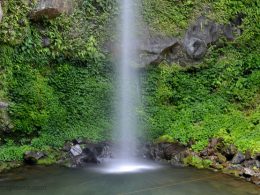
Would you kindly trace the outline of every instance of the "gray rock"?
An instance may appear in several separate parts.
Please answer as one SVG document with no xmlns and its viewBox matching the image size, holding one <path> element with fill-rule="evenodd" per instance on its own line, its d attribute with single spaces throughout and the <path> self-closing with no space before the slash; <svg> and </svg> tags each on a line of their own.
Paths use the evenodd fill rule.
<svg viewBox="0 0 260 195">
<path fill-rule="evenodd" d="M 44 19 L 42 18 L 52 19 L 57 17 L 63 13 L 71 13 L 73 9 L 73 1 L 69 0 L 39 0 L 37 4 L 35 9 L 31 12 L 31 19 L 36 21 L 39 20 Z"/>
<path fill-rule="evenodd" d="M 8 107 L 9 105 L 9 104 L 5 102 L 1 102 L 0 100 L 0 109 L 4 109 Z"/>
<path fill-rule="evenodd" d="M 234 40 L 235 36 L 234 35 L 234 31 L 233 33 L 234 30 L 231 24 L 226 24 L 228 25 L 224 25 L 222 28 L 224 36 L 228 39 L 226 40 L 230 40 L 230 41 Z"/>
<path fill-rule="evenodd" d="M 70 151 L 73 156 L 77 156 L 81 155 L 83 151 L 82 150 L 80 146 L 81 145 L 74 145 L 73 147 L 72 145 Z"/>
<path fill-rule="evenodd" d="M 248 168 L 244 168 L 243 173 L 244 176 L 254 176 L 256 174 L 252 169 Z"/>
<path fill-rule="evenodd" d="M 3 11 L 1 5 L 1 0 L 0 3 L 0 23 L 2 21 L 3 15 Z"/>
<path fill-rule="evenodd" d="M 51 42 L 50 38 L 46 37 L 43 37 L 42 40 L 42 45 L 43 47 L 47 47 L 50 46 Z"/>
<path fill-rule="evenodd" d="M 204 17 L 200 17 L 194 25 L 192 25 L 186 33 L 183 43 L 185 49 L 188 55 L 193 59 L 200 59 L 206 54 L 207 50 L 207 45 L 216 41 L 217 41 L 221 34 L 221 26 L 209 20 Z"/>
<path fill-rule="evenodd" d="M 245 156 L 240 152 L 239 152 L 233 157 L 232 162 L 232 164 L 240 164 L 245 160 Z"/>
<path fill-rule="evenodd" d="M 258 160 L 256 160 L 256 167 L 259 168 L 260 168 L 260 161 Z"/>
<path fill-rule="evenodd" d="M 257 164 L 258 161 L 256 160 L 247 160 L 243 162 L 243 165 L 246 167 L 253 168 L 254 167 L 258 167 L 259 168 Z"/>
<path fill-rule="evenodd" d="M 44 157 L 46 155 L 42 152 L 38 151 L 28 151 L 24 153 L 24 162 L 28 164 L 36 164 L 38 160 Z"/>
<path fill-rule="evenodd" d="M 165 59 L 165 54 L 169 53 L 169 52 L 174 46 L 178 45 L 178 40 L 175 38 L 170 37 L 154 36 L 150 36 L 150 37 L 145 39 L 141 45 L 139 49 L 141 54 L 140 57 L 140 62 L 141 66 L 143 66 L 151 64 L 157 64 L 161 62 L 161 61 Z"/>
<path fill-rule="evenodd" d="M 191 58 L 196 59 L 201 59 L 206 54 L 207 50 L 207 46 L 205 42 L 204 41 L 194 37 L 192 38 L 190 38 L 188 42 L 185 43 L 185 47 L 188 54 Z"/>
<path fill-rule="evenodd" d="M 228 160 L 232 160 L 236 153 L 237 153 L 237 149 L 236 146 L 235 146 L 232 144 L 228 146 L 224 146 L 224 147 L 220 149 L 220 151 L 227 159 Z"/>
<path fill-rule="evenodd" d="M 256 175 L 251 178 L 252 182 L 256 184 L 256 185 L 260 185 L 260 174 Z"/>
</svg>

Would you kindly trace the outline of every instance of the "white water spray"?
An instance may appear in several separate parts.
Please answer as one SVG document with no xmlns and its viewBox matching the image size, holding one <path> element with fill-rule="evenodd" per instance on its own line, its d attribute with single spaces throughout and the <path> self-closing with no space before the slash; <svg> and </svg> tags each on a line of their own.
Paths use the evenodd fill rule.
<svg viewBox="0 0 260 195">
<path fill-rule="evenodd" d="M 138 42 L 139 42 L 137 34 L 139 24 L 138 8 L 137 4 L 139 0 L 119 0 L 120 8 L 120 19 L 118 23 L 118 27 L 120 43 L 118 49 L 118 57 L 117 61 L 118 67 L 118 96 L 117 112 L 118 124 L 116 129 L 118 144 L 116 145 L 115 158 L 105 170 L 106 173 L 121 173 L 142 171 L 153 168 L 155 168 L 136 158 L 137 144 L 137 132 L 138 128 L 137 121 L 137 108 L 140 97 L 138 92 L 139 88 L 138 83 L 138 77 L 136 67 L 138 63 Z"/>
<path fill-rule="evenodd" d="M 134 161 L 136 149 L 136 138 L 137 126 L 136 107 L 138 97 L 137 96 L 137 84 L 136 86 L 137 77 L 135 72 L 134 67 L 137 62 L 137 35 L 136 37 L 137 29 L 137 20 L 136 22 L 137 14 L 135 0 L 121 0 L 120 3 L 121 9 L 120 22 L 119 20 L 120 41 L 119 70 L 119 89 L 119 113 L 118 117 L 119 121 L 118 131 L 119 135 L 119 153 L 118 158 L 122 161 L 130 162 L 128 161 Z"/>
<path fill-rule="evenodd" d="M 118 21 L 119 43 L 117 48 L 116 63 L 118 66 L 118 77 L 117 96 L 118 102 L 116 103 L 117 117 L 117 123 L 114 136 L 116 143 L 114 150 L 114 159 L 108 161 L 103 168 L 99 168 L 98 171 L 111 174 L 132 173 L 145 171 L 159 168 L 160 166 L 154 164 L 137 158 L 137 144 L 138 146 L 137 136 L 140 135 L 138 124 L 137 109 L 140 98 L 137 66 L 139 61 L 138 50 L 138 44 L 140 44 L 140 40 L 138 39 L 138 35 L 140 24 L 140 18 L 138 12 L 139 8 L 138 7 L 139 0 L 118 0 L 120 7 L 120 16 Z"/>
</svg>

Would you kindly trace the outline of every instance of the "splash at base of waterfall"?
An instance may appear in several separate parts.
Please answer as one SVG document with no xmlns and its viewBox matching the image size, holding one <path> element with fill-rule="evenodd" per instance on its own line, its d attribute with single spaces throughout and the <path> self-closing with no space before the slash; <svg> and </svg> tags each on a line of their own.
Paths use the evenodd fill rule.
<svg viewBox="0 0 260 195">
<path fill-rule="evenodd" d="M 116 174 L 133 173 L 137 173 L 149 171 L 159 169 L 161 166 L 152 162 L 146 161 L 140 161 L 140 160 L 136 162 L 129 162 L 116 159 L 112 159 L 114 160 L 109 160 L 103 164 L 105 165 L 94 170 L 96 171 L 107 174 Z"/>
</svg>

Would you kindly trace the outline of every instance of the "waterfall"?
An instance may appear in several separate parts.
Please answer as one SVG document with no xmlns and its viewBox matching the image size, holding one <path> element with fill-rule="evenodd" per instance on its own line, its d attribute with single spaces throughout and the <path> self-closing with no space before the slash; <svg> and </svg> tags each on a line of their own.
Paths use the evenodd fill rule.
<svg viewBox="0 0 260 195">
<path fill-rule="evenodd" d="M 137 141 L 136 143 L 137 124 L 136 109 L 138 98 L 137 93 L 137 77 L 136 72 L 134 68 L 137 62 L 137 42 L 138 42 L 136 34 L 137 34 L 137 8 L 134 0 L 120 0 L 121 15 L 120 13 L 119 28 L 120 36 L 118 67 L 119 65 L 118 88 L 119 107 L 118 112 L 118 121 L 119 147 L 119 154 L 118 156 L 121 161 L 133 161 L 135 156 Z"/>
<path fill-rule="evenodd" d="M 149 169 L 153 169 L 157 166 L 151 166 L 151 164 L 137 158 L 137 154 L 138 147 L 137 135 L 139 129 L 138 125 L 137 108 L 140 98 L 137 66 L 138 64 L 138 44 L 140 40 L 138 40 L 139 24 L 140 18 L 138 12 L 138 0 L 119 0 L 120 10 L 120 16 L 118 20 L 118 31 L 119 43 L 117 49 L 117 55 L 116 62 L 118 69 L 118 84 L 116 89 L 117 91 L 118 102 L 116 103 L 117 117 L 117 123 L 114 134 L 115 141 L 116 143 L 114 151 L 114 158 L 105 169 L 104 172 L 109 173 L 116 173 L 135 172 Z"/>
</svg>

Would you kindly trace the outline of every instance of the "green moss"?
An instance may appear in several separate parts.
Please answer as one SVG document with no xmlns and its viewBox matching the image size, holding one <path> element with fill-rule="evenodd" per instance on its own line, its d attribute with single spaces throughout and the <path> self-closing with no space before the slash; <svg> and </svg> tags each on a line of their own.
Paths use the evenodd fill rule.
<svg viewBox="0 0 260 195">
<path fill-rule="evenodd" d="M 189 156 L 183 159 L 184 164 L 186 165 L 190 165 L 200 169 L 206 168 L 210 168 L 209 167 L 212 163 L 212 161 L 199 158 L 199 157 L 191 155 L 189 155 Z"/>
<path fill-rule="evenodd" d="M 42 165 L 51 165 L 56 163 L 56 160 L 51 158 L 43 158 L 45 159 L 41 159 L 37 161 L 37 164 Z"/>
<path fill-rule="evenodd" d="M 164 135 L 162 136 L 161 136 L 154 141 L 157 143 L 165 143 L 163 142 L 172 143 L 176 141 L 177 140 L 172 139 L 174 138 L 168 135 Z"/>
</svg>

